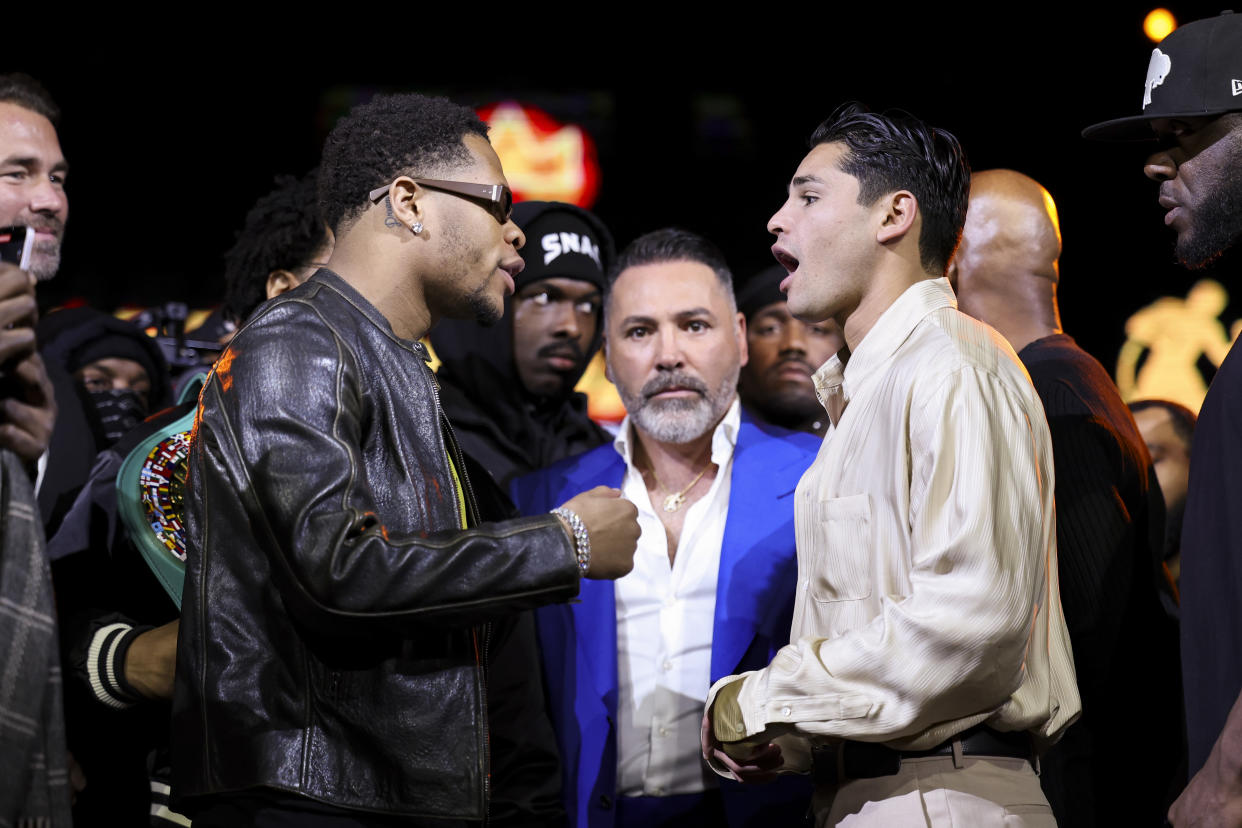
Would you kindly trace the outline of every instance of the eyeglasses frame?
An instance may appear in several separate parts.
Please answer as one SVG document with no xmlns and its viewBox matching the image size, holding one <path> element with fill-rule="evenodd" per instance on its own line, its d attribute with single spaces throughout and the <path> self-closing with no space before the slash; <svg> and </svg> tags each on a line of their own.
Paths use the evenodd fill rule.
<svg viewBox="0 0 1242 828">
<path fill-rule="evenodd" d="M 490 203 L 486 208 L 497 221 L 503 225 L 511 219 L 513 200 L 512 192 L 508 186 L 499 184 L 484 184 L 446 180 L 418 178 L 410 178 L 413 182 L 431 189 L 438 190 L 465 197 L 481 199 Z M 391 184 L 372 190 L 368 196 L 370 202 L 377 203 L 388 193 L 392 186 Z M 507 194 L 508 211 L 503 211 Z"/>
</svg>

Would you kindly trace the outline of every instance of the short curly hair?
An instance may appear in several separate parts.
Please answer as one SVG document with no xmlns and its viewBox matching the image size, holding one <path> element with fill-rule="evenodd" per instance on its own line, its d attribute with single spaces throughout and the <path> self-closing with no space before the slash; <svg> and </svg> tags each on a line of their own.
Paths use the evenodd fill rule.
<svg viewBox="0 0 1242 828">
<path fill-rule="evenodd" d="M 269 274 L 276 270 L 294 271 L 311 263 L 313 257 L 328 241 L 327 230 L 320 213 L 316 197 L 318 180 L 315 170 L 300 179 L 289 176 L 277 176 L 275 190 L 259 199 L 246 215 L 245 222 L 225 260 L 225 291 L 224 312 L 235 322 L 243 322 L 266 297 L 266 285 Z"/>
<path fill-rule="evenodd" d="M 470 108 L 452 102 L 446 98 L 410 94 L 378 95 L 369 102 L 356 107 L 338 121 L 326 139 L 320 169 L 319 202 L 323 218 L 338 236 L 348 228 L 368 206 L 367 194 L 403 175 L 424 176 L 469 161 L 470 155 L 462 139 L 471 134 L 486 138 L 488 128 Z"/>
</svg>

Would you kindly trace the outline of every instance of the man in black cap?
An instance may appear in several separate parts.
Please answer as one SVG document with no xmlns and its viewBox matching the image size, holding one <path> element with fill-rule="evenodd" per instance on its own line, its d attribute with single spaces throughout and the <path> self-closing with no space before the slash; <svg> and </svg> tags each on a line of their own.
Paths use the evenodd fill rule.
<svg viewBox="0 0 1242 828">
<path fill-rule="evenodd" d="M 1201 409 L 1192 458 L 1182 542 L 1187 553 L 1182 570 L 1182 662 L 1186 704 L 1191 782 L 1169 812 L 1175 824 L 1242 825 L 1242 599 L 1242 514 L 1236 506 L 1242 497 L 1242 440 L 1235 423 L 1242 417 L 1242 358 L 1231 350 L 1216 375 Z M 1152 51 L 1145 83 L 1141 114 L 1096 124 L 1084 130 L 1084 137 L 1111 140 L 1155 137 L 1162 146 L 1147 159 L 1143 172 L 1160 185 L 1159 202 L 1167 211 L 1164 222 L 1177 233 L 1175 252 L 1185 267 L 1200 268 L 1215 260 L 1242 237 L 1242 181 L 1236 174 L 1242 167 L 1242 16 L 1227 13 L 1178 28 Z"/>
<path fill-rule="evenodd" d="M 807 432 L 823 437 L 829 422 L 816 394 L 811 375 L 844 346 L 838 325 L 832 320 L 811 324 L 794 318 L 788 311 L 785 294 L 780 291 L 779 284 L 788 275 L 783 266 L 776 265 L 753 276 L 738 292 L 738 310 L 745 315 L 749 360 L 741 369 L 738 390 L 743 405 L 762 420 L 788 429 Z"/>
<path fill-rule="evenodd" d="M 443 406 L 466 453 L 479 462 L 503 488 L 516 477 L 537 470 L 558 460 L 591 449 L 611 438 L 587 416 L 586 396 L 573 390 L 601 342 L 600 318 L 606 269 L 613 255 L 613 241 L 606 227 L 592 213 L 567 203 L 530 201 L 515 205 L 512 217 L 529 240 L 521 252 L 526 267 L 515 277 L 516 289 L 500 322 L 487 329 L 471 321 L 444 321 L 431 334 L 432 345 L 442 364 L 438 372 Z"/>
</svg>

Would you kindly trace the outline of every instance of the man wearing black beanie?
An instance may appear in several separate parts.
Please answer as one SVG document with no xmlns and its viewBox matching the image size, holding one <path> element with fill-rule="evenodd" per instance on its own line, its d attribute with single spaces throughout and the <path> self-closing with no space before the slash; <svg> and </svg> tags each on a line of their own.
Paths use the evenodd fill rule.
<svg viewBox="0 0 1242 828">
<path fill-rule="evenodd" d="M 96 456 L 149 414 L 169 404 L 170 384 L 167 365 L 157 342 L 131 323 L 86 306 L 52 312 L 38 323 L 37 334 L 43 359 L 55 370 L 72 379 L 71 390 L 62 391 L 59 407 L 62 427 L 56 433 L 39 490 L 39 501 L 48 535 L 52 536 L 87 478 Z"/>
<path fill-rule="evenodd" d="M 587 417 L 586 396 L 573 390 L 601 342 L 600 318 L 606 269 L 614 253 L 609 230 L 590 212 L 567 203 L 530 201 L 514 205 L 513 218 L 529 240 L 520 252 L 525 262 L 501 321 L 487 329 L 471 321 L 445 321 L 435 328 L 430 340 L 442 364 L 438 372 L 443 406 L 466 453 L 483 465 L 503 489 L 513 478 L 542 468 L 562 458 L 591 449 L 609 439 L 607 433 Z"/>
</svg>

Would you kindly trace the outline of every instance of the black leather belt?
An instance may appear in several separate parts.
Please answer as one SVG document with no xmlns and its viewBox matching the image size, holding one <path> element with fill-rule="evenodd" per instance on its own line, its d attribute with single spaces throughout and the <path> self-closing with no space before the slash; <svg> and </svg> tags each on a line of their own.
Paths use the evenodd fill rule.
<svg viewBox="0 0 1242 828">
<path fill-rule="evenodd" d="M 814 748 L 812 752 L 814 781 L 817 785 L 834 786 L 849 779 L 882 777 L 899 773 L 902 759 L 938 756 L 953 756 L 955 744 L 959 744 L 962 756 L 985 756 L 1026 759 L 1034 764 L 1035 756 L 1029 732 L 1004 732 L 982 725 L 977 725 L 928 750 L 910 751 L 897 750 L 882 744 L 854 741 L 850 741 Z"/>
</svg>

